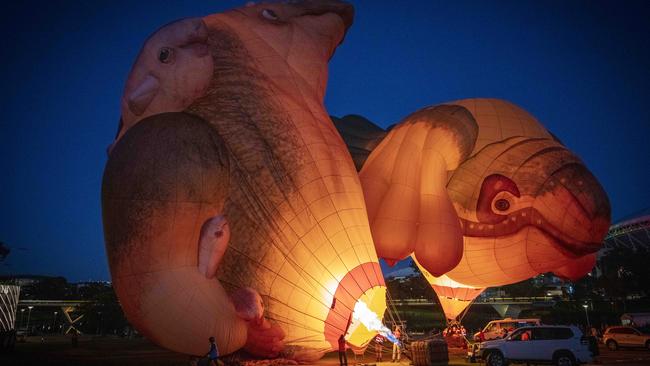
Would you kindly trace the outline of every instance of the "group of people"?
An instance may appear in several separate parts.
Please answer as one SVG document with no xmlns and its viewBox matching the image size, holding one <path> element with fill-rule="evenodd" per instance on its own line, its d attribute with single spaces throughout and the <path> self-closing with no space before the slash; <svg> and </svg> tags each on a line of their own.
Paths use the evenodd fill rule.
<svg viewBox="0 0 650 366">
<path fill-rule="evenodd" d="M 393 331 L 393 335 L 399 341 L 393 343 L 392 350 L 392 362 L 399 362 L 401 358 L 401 345 L 400 341 L 402 337 L 401 326 L 396 326 Z M 209 338 L 210 347 L 208 353 L 204 356 L 210 359 L 210 366 L 218 366 L 219 352 L 214 336 Z M 341 366 L 347 366 L 347 358 L 346 351 L 348 347 L 343 333 L 338 340 L 339 361 Z M 379 334 L 374 338 L 376 359 L 377 362 L 382 362 L 383 350 L 383 346 L 386 338 L 380 334 Z"/>
<path fill-rule="evenodd" d="M 402 331 L 400 326 L 394 326 L 393 334 L 397 341 L 392 344 L 392 362 L 400 362 L 402 349 L 401 346 Z M 218 366 L 219 352 L 214 337 L 209 337 L 210 348 L 205 357 L 209 358 L 210 362 L 210 366 Z M 374 337 L 376 362 L 382 362 L 383 356 L 384 345 L 386 338 L 379 333 Z M 347 366 L 347 354 L 346 356 L 347 344 L 344 335 L 341 335 L 338 340 L 339 361 L 341 366 Z M 447 328 L 442 333 L 443 337 L 456 336 L 466 336 L 466 330 L 461 324 L 454 324 Z M 504 338 L 514 330 L 514 328 L 508 329 L 504 327 L 499 338 Z M 530 340 L 531 335 L 529 331 L 521 334 L 521 341 Z M 591 327 L 590 331 L 591 335 L 598 336 L 598 331 L 595 327 Z"/>
<path fill-rule="evenodd" d="M 392 344 L 392 362 L 400 362 L 402 349 L 400 341 L 402 337 L 402 331 L 400 326 L 394 326 L 393 335 L 397 341 Z M 386 339 L 382 334 L 377 334 L 374 339 L 376 362 L 383 362 L 383 350 Z M 341 366 L 347 366 L 347 356 L 346 354 L 347 344 L 343 334 L 338 339 L 339 353 L 339 361 Z"/>
<path fill-rule="evenodd" d="M 451 323 L 448 327 L 443 330 L 442 335 L 445 340 L 450 347 L 458 347 L 462 348 L 466 347 L 467 343 L 466 336 L 467 332 L 464 326 L 457 322 L 455 323 Z"/>
<path fill-rule="evenodd" d="M 443 336 L 444 337 L 457 335 L 458 336 L 466 336 L 467 332 L 464 326 L 460 324 L 453 324 L 447 328 L 444 329 L 442 334 Z"/>
</svg>

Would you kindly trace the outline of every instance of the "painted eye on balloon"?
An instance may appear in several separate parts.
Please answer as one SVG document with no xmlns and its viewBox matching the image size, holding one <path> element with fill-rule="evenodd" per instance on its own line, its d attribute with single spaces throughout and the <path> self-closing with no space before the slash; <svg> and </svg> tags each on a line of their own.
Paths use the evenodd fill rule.
<svg viewBox="0 0 650 366">
<path fill-rule="evenodd" d="M 508 200 L 504 199 L 499 199 L 495 202 L 494 206 L 497 210 L 502 211 L 507 211 L 510 207 L 510 203 Z"/>
<path fill-rule="evenodd" d="M 263 9 L 262 14 L 263 17 L 269 20 L 271 20 L 275 21 L 279 19 L 278 15 L 272 10 L 270 9 Z"/>
<path fill-rule="evenodd" d="M 164 47 L 159 50 L 158 58 L 161 63 L 163 63 L 167 64 L 171 62 L 173 54 L 172 49 L 171 49 L 167 47 Z"/>
<path fill-rule="evenodd" d="M 516 183 L 509 178 L 500 174 L 492 174 L 484 179 L 478 199 L 476 209 L 477 216 L 480 222 L 490 224 L 495 224 L 501 222 L 507 218 L 507 213 L 511 208 L 512 202 L 516 202 L 516 198 L 520 198 L 520 193 Z"/>
</svg>

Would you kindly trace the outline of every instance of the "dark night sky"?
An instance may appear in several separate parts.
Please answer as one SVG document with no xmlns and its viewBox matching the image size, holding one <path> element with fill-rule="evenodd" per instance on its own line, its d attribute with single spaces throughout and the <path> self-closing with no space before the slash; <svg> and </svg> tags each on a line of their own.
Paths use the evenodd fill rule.
<svg viewBox="0 0 650 366">
<path fill-rule="evenodd" d="M 332 115 L 359 113 L 385 127 L 423 106 L 460 98 L 493 97 L 507 99 L 530 111 L 583 160 L 600 180 L 610 196 L 614 221 L 650 206 L 650 117 L 645 109 L 650 103 L 650 2 L 612 1 L 522 1 L 409 2 L 354 1 L 357 11 L 355 23 L 331 63 L 326 105 Z M 106 158 L 105 149 L 114 136 L 119 116 L 119 100 L 126 75 L 144 39 L 159 26 L 177 18 L 203 15 L 241 5 L 245 1 L 132 1 L 85 1 L 17 2 L 3 6 L 1 28 L 2 34 L 2 119 L 0 123 L 0 239 L 13 249 L 0 273 L 62 274 L 72 281 L 109 278 L 103 242 L 100 205 L 101 178 Z"/>
</svg>

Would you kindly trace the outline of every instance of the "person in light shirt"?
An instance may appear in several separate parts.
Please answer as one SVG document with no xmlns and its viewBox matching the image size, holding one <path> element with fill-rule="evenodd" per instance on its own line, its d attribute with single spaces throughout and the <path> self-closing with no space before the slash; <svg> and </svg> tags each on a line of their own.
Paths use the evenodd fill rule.
<svg viewBox="0 0 650 366">
<path fill-rule="evenodd" d="M 399 342 L 401 338 L 401 330 L 400 326 L 396 326 L 394 331 L 393 332 L 394 335 L 397 341 L 393 343 L 392 354 L 392 362 L 399 362 L 401 357 L 401 348 Z"/>
<path fill-rule="evenodd" d="M 375 344 L 376 362 L 382 362 L 382 356 L 383 348 L 384 338 L 381 334 L 377 334 L 374 340 Z"/>
</svg>

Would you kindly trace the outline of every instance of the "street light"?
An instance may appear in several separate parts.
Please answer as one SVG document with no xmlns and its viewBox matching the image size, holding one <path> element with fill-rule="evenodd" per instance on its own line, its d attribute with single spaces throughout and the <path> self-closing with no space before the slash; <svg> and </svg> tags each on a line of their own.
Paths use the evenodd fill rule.
<svg viewBox="0 0 650 366">
<path fill-rule="evenodd" d="M 25 308 L 21 308 L 23 309 L 20 309 L 21 313 L 20 323 L 19 328 L 22 329 L 23 320 Z"/>
<path fill-rule="evenodd" d="M 29 309 L 28 314 L 27 327 L 28 333 L 29 331 L 29 325 L 31 316 L 31 312 L 33 308 L 33 306 L 28 306 L 28 311 Z"/>
<path fill-rule="evenodd" d="M 54 317 L 53 324 L 52 329 L 53 327 L 53 331 L 55 331 L 56 325 L 56 323 L 58 311 L 54 311 Z"/>
<path fill-rule="evenodd" d="M 587 324 L 587 328 L 589 329 L 591 328 L 590 325 L 588 314 L 588 305 L 586 304 L 581 305 L 584 307 L 585 311 L 586 318 Z"/>
</svg>

